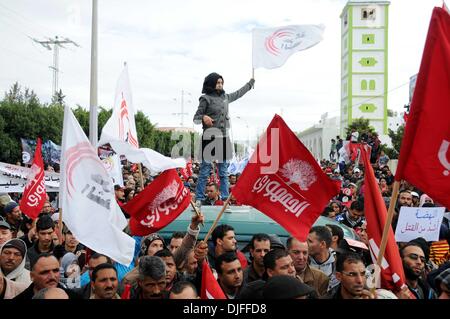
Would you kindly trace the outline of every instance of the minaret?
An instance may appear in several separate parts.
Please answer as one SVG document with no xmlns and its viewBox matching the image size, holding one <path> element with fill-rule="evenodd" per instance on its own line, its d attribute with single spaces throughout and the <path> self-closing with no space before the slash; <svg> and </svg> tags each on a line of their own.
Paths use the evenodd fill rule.
<svg viewBox="0 0 450 319">
<path fill-rule="evenodd" d="M 389 1 L 359 1 L 353 0 L 346 3 L 341 15 L 341 124 L 341 136 L 345 134 L 345 129 L 354 119 L 363 118 L 369 119 L 371 124 L 380 135 L 387 134 L 387 99 L 388 77 L 388 15 Z"/>
</svg>

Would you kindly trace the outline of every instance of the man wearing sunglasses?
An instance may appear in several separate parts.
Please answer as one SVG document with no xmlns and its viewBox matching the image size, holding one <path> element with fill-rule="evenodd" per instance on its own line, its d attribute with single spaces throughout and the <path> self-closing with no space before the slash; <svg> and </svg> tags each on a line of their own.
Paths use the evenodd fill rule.
<svg viewBox="0 0 450 319">
<path fill-rule="evenodd" d="M 436 294 L 433 290 L 422 277 L 425 267 L 426 260 L 425 255 L 423 250 L 418 243 L 411 241 L 413 242 L 408 242 L 405 246 L 400 249 L 400 253 L 402 260 L 407 285 L 410 291 L 414 294 L 417 299 L 436 299 Z"/>
<path fill-rule="evenodd" d="M 338 256 L 336 263 L 336 277 L 339 281 L 341 283 L 324 296 L 323 299 L 375 299 L 375 297 L 366 286 L 367 277 L 366 276 L 366 267 L 360 255 L 352 252 L 347 252 Z"/>
</svg>

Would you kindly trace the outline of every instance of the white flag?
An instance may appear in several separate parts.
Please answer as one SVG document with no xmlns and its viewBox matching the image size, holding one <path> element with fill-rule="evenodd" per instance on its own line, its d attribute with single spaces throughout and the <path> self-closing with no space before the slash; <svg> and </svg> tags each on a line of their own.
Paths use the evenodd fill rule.
<svg viewBox="0 0 450 319">
<path fill-rule="evenodd" d="M 100 146 L 114 140 L 124 141 L 133 146 L 139 148 L 134 116 L 135 116 L 132 100 L 131 90 L 130 86 L 127 66 L 125 66 L 118 80 L 116 87 L 114 106 L 112 115 L 103 128 L 102 131 L 99 143 Z"/>
<path fill-rule="evenodd" d="M 183 158 L 173 159 L 148 148 L 139 148 L 134 117 L 135 115 L 132 104 L 130 87 L 127 66 L 125 66 L 119 78 L 116 88 L 114 109 L 112 115 L 103 128 L 98 146 L 109 143 L 114 151 L 119 155 L 124 155 L 130 162 L 137 163 L 141 163 L 153 173 L 157 173 L 164 170 L 178 167 L 183 168 L 186 166 L 186 162 Z"/>
<path fill-rule="evenodd" d="M 261 67 L 271 69 L 282 66 L 290 56 L 296 52 L 307 49 L 317 44 L 323 39 L 322 35 L 325 27 L 322 25 L 291 25 L 275 28 L 257 28 L 253 29 L 253 68 L 257 68 Z"/>
<path fill-rule="evenodd" d="M 127 265 L 131 263 L 134 252 L 135 241 L 121 230 L 127 226 L 127 222 L 116 201 L 112 181 L 93 147 L 90 143 L 69 107 L 65 106 L 61 166 L 60 204 L 62 209 L 63 221 L 81 243 L 95 251 L 107 255 L 117 262 Z"/>
</svg>

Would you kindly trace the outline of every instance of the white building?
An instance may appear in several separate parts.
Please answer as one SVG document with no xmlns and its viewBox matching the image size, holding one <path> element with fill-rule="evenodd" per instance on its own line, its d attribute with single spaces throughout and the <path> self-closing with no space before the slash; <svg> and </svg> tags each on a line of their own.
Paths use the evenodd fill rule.
<svg viewBox="0 0 450 319">
<path fill-rule="evenodd" d="M 388 133 L 387 99 L 388 77 L 387 69 L 388 63 L 388 9 L 390 2 L 373 0 L 366 1 L 356 0 L 349 0 L 345 6 L 341 15 L 341 111 L 341 134 L 345 133 L 344 129 L 356 119 L 361 118 L 369 119 L 371 124 L 380 135 Z"/>
<path fill-rule="evenodd" d="M 336 136 L 339 135 L 339 117 L 328 118 L 326 112 L 322 117 L 319 123 L 309 128 L 304 131 L 297 134 L 302 143 L 304 144 L 317 160 L 325 159 L 329 159 L 329 155 L 331 147 L 331 138 L 336 140 Z"/>
</svg>

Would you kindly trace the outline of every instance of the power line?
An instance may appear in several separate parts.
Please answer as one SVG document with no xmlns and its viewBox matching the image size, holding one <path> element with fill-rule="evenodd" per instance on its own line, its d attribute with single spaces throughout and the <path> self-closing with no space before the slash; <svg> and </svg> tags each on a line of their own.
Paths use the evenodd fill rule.
<svg viewBox="0 0 450 319">
<path fill-rule="evenodd" d="M 58 90 L 58 84 L 59 66 L 58 68 L 59 62 L 59 47 L 64 48 L 63 44 L 72 44 L 78 47 L 80 47 L 77 43 L 67 38 L 59 39 L 58 36 L 55 36 L 55 39 L 50 39 L 43 41 L 39 41 L 33 38 L 30 38 L 35 42 L 40 44 L 44 47 L 51 51 L 52 49 L 51 45 L 53 45 L 53 53 L 54 51 L 53 60 L 53 66 L 51 67 L 53 72 L 52 95 L 56 94 Z"/>
</svg>

